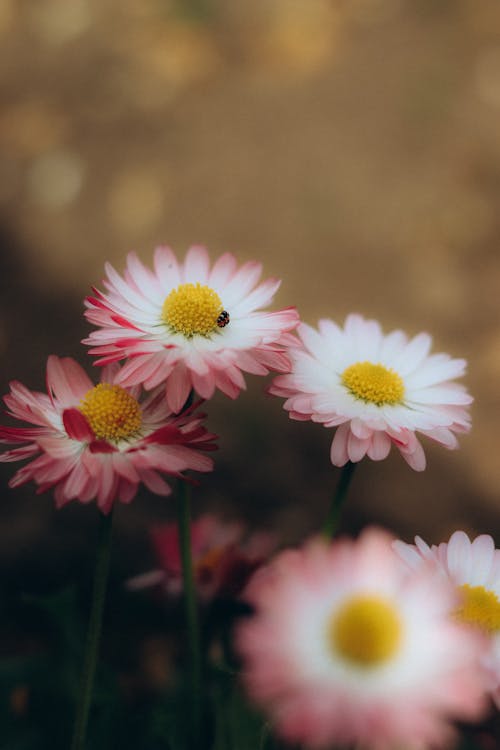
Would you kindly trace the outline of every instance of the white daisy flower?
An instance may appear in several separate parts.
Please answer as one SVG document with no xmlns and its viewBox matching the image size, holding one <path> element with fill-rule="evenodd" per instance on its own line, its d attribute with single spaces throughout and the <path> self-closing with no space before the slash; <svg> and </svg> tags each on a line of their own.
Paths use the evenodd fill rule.
<svg viewBox="0 0 500 750">
<path fill-rule="evenodd" d="M 126 272 L 122 278 L 110 264 L 106 264 L 105 292 L 95 290 L 95 296 L 86 298 L 86 319 L 99 327 L 83 342 L 92 346 L 90 353 L 100 356 L 95 364 L 106 364 L 128 358 L 120 374 L 120 384 L 126 387 L 141 384 L 148 390 L 165 383 L 168 406 L 177 414 L 193 389 L 204 399 L 209 399 L 217 388 L 234 399 L 245 386 L 242 371 L 265 376 L 270 371 L 284 372 L 289 370 L 289 360 L 283 348 L 291 339 L 289 332 L 298 324 L 298 313 L 294 307 L 272 312 L 258 311 L 270 303 L 281 282 L 272 278 L 258 284 L 262 269 L 261 263 L 249 262 L 238 268 L 236 258 L 230 253 L 222 254 L 211 268 L 207 251 L 202 247 L 190 247 L 184 263 L 179 263 L 170 247 L 158 247 L 154 255 L 154 270 L 145 267 L 133 252 L 128 255 Z"/>
<path fill-rule="evenodd" d="M 464 531 L 455 531 L 448 542 L 429 547 L 419 536 L 415 537 L 415 546 L 399 541 L 394 542 L 394 548 L 412 570 L 418 570 L 432 562 L 436 568 L 439 577 L 449 579 L 458 588 L 461 601 L 453 611 L 454 617 L 479 629 L 488 638 L 489 648 L 482 661 L 485 668 L 492 697 L 500 709 L 500 550 L 496 549 L 493 538 L 488 535 L 480 535 L 471 541 Z"/>
<path fill-rule="evenodd" d="M 456 434 L 470 430 L 468 407 L 473 400 L 464 387 L 453 381 L 465 373 L 466 360 L 453 358 L 446 354 L 430 354 L 432 339 L 427 333 L 422 333 L 410 340 L 402 331 L 396 330 L 385 336 L 378 322 L 351 313 L 347 318 L 343 329 L 330 320 L 319 320 L 319 331 L 305 324 L 299 324 L 298 331 L 301 341 L 288 348 L 292 366 L 291 373 L 275 378 L 269 391 L 273 394 L 286 397 L 284 407 L 294 419 L 311 420 L 336 429 L 331 448 L 331 462 L 337 466 L 360 461 L 365 455 L 374 460 L 383 460 L 388 454 L 394 444 L 412 468 L 420 472 L 426 466 L 425 453 L 415 433 L 421 433 L 450 449 L 458 447 Z"/>
<path fill-rule="evenodd" d="M 447 612 L 456 602 L 456 592 L 447 580 L 436 581 L 434 573 L 423 569 L 410 575 L 391 548 L 391 540 L 384 532 L 370 529 L 355 542 L 342 539 L 331 544 L 318 539 L 298 550 L 285 551 L 254 575 L 244 595 L 256 611 L 237 631 L 237 645 L 243 658 L 243 678 L 250 695 L 269 717 L 274 730 L 288 741 L 315 748 L 358 746 L 376 749 L 441 747 L 453 736 L 452 720 L 479 719 L 486 706 L 484 684 L 476 666 L 484 642 L 476 633 L 450 619 Z"/>
</svg>

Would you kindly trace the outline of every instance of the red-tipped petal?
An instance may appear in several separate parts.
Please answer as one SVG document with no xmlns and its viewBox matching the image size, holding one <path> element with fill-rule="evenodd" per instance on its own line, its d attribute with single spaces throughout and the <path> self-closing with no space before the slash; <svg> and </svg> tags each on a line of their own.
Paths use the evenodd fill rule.
<svg viewBox="0 0 500 750">
<path fill-rule="evenodd" d="M 76 408 L 64 409 L 62 417 L 64 426 L 68 436 L 73 439 L 83 442 L 91 442 L 95 437 L 84 415 Z"/>
<path fill-rule="evenodd" d="M 105 440 L 93 440 L 89 445 L 89 449 L 92 454 L 107 453 L 113 453 L 117 451 L 117 449 Z"/>
</svg>

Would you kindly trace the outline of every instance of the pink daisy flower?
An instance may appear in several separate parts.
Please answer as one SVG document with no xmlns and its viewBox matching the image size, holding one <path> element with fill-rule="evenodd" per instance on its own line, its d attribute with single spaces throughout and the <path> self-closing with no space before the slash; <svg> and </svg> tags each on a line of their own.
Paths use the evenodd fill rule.
<svg viewBox="0 0 500 750">
<path fill-rule="evenodd" d="M 324 540 L 313 541 L 300 550 L 285 551 L 253 576 L 245 593 L 248 600 L 255 608 L 255 615 L 239 626 L 236 636 L 244 667 L 243 678 L 250 695 L 270 717 L 274 730 L 286 740 L 315 748 L 357 745 L 375 749 L 440 747 L 454 737 L 450 721 L 480 718 L 487 705 L 483 684 L 475 666 L 483 641 L 474 632 L 451 620 L 447 614 L 456 601 L 454 588 L 446 580 L 438 581 L 427 570 L 410 575 L 391 548 L 391 540 L 383 531 L 368 530 L 356 541 L 342 540 L 329 544 Z"/>
<path fill-rule="evenodd" d="M 282 347 L 292 339 L 287 333 L 296 327 L 299 317 L 294 307 L 272 312 L 257 312 L 258 308 L 269 305 L 280 284 L 278 279 L 270 279 L 257 285 L 262 269 L 260 263 L 250 262 L 238 268 L 235 257 L 228 253 L 221 256 L 211 269 L 207 252 L 203 247 L 191 247 L 182 265 L 170 248 L 158 247 L 154 255 L 154 271 L 145 267 L 134 253 L 129 254 L 125 274 L 121 277 L 110 264 L 106 264 L 107 278 L 104 282 L 106 293 L 95 290 L 95 296 L 86 299 L 86 318 L 98 327 L 84 342 L 92 346 L 90 353 L 100 356 L 95 364 L 105 364 L 131 357 L 120 372 L 119 384 L 129 386 L 141 383 L 147 390 L 166 382 L 169 407 L 175 412 L 181 410 L 192 388 L 205 400 L 212 396 L 216 388 L 234 399 L 245 386 L 242 371 L 265 376 L 270 370 L 282 372 L 289 370 L 289 361 Z"/>
<path fill-rule="evenodd" d="M 205 601 L 220 597 L 234 597 L 240 593 L 250 576 L 269 556 L 275 547 L 275 540 L 272 534 L 264 532 L 248 534 L 243 524 L 232 522 L 223 522 L 215 516 L 206 514 L 191 523 L 191 547 L 195 581 L 200 598 Z M 151 530 L 151 536 L 157 560 L 159 565 L 157 569 L 130 579 L 127 585 L 129 589 L 135 590 L 158 585 L 167 595 L 179 595 L 182 590 L 182 569 L 178 535 L 178 528 L 176 524 L 168 524 Z"/>
<path fill-rule="evenodd" d="M 452 381 L 464 374 L 467 362 L 441 353 L 430 355 L 431 337 L 424 332 L 410 340 L 399 329 L 385 336 L 376 321 L 353 314 L 346 318 L 344 329 L 327 319 L 319 320 L 319 331 L 301 323 L 298 330 L 301 341 L 290 347 L 289 352 L 292 362 L 291 373 L 276 377 L 270 388 L 270 393 L 287 398 L 284 407 L 294 419 L 316 421 L 326 427 L 337 427 L 331 446 L 331 462 L 337 466 L 360 461 L 365 455 L 374 460 L 383 460 L 394 444 L 412 469 L 422 471 L 426 466 L 425 453 L 415 433 L 421 433 L 450 449 L 458 447 L 456 434 L 471 429 L 467 406 L 473 401 L 463 386 Z"/>
<path fill-rule="evenodd" d="M 0 454 L 1 462 L 33 459 L 16 473 L 9 483 L 13 488 L 32 480 L 38 485 L 38 493 L 54 487 L 56 504 L 59 508 L 74 498 L 85 503 L 95 499 L 101 511 L 108 514 L 115 500 L 127 503 L 133 499 L 141 482 L 154 493 L 167 496 L 172 491 L 162 475 L 181 477 L 184 470 L 211 471 L 213 466 L 212 460 L 201 452 L 214 449 L 213 437 L 202 425 L 202 416 L 196 416 L 190 410 L 179 416 L 172 415 L 165 401 L 163 389 L 153 391 L 144 401 L 139 401 L 140 387 L 126 388 L 116 384 L 120 368 L 115 364 L 102 369 L 102 381 L 95 386 L 75 359 L 52 356 L 47 361 L 47 394 L 31 391 L 18 381 L 11 382 L 11 392 L 4 397 L 10 416 L 30 423 L 34 427 L 0 427 L 0 442 L 20 446 Z"/>
<path fill-rule="evenodd" d="M 448 542 L 429 547 L 419 536 L 415 537 L 415 546 L 399 541 L 394 542 L 394 548 L 412 570 L 418 570 L 432 562 L 437 569 L 438 576 L 448 579 L 457 587 L 460 595 L 460 602 L 453 610 L 454 618 L 475 627 L 487 637 L 489 648 L 481 662 L 485 668 L 490 691 L 498 708 L 500 708 L 500 550 L 496 549 L 493 538 L 488 535 L 480 535 L 471 541 L 464 531 L 455 531 Z"/>
</svg>

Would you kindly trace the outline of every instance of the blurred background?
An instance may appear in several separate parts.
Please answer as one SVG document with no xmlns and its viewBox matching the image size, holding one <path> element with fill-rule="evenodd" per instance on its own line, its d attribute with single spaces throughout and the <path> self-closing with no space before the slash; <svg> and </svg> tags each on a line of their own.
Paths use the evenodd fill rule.
<svg viewBox="0 0 500 750">
<path fill-rule="evenodd" d="M 381 465 L 366 461 L 357 470 L 343 526 L 350 532 L 375 521 L 409 540 L 417 533 L 433 543 L 446 539 L 454 529 L 499 533 L 500 281 L 500 3 L 491 0 L 178 0 L 0 0 L 0 338 L 2 394 L 12 378 L 42 389 L 47 354 L 72 355 L 92 365 L 80 341 L 89 329 L 82 316 L 82 300 L 92 284 L 100 285 L 106 259 L 123 271 L 126 253 L 134 248 L 148 264 L 155 244 L 170 244 L 182 258 L 189 244 L 205 243 L 213 257 L 230 250 L 241 260 L 262 259 L 266 275 L 284 279 L 275 306 L 297 305 L 303 319 L 313 325 L 321 315 L 341 322 L 351 310 L 379 319 L 386 331 L 401 327 L 412 336 L 425 329 L 434 335 L 435 349 L 470 360 L 466 384 L 475 397 L 472 431 L 455 453 L 427 444 L 428 468 L 424 474 L 412 473 L 395 450 Z M 219 395 L 208 406 L 211 427 L 221 435 L 215 474 L 203 480 L 194 497 L 195 513 L 215 509 L 229 519 L 245 516 L 250 526 L 279 530 L 282 543 L 296 542 L 321 523 L 338 475 L 329 462 L 330 431 L 311 424 L 290 422 L 279 401 L 263 395 L 263 380 L 248 378 L 249 390 L 233 403 Z M 31 487 L 11 492 L 5 488 L 13 466 L 0 465 L 2 483 L 0 563 L 7 589 L 49 592 L 90 571 L 97 513 L 76 505 L 55 513 L 50 495 L 35 497 Z M 143 496 L 116 514 L 114 577 L 117 583 L 152 566 L 147 527 L 174 516 L 173 501 Z"/>
</svg>

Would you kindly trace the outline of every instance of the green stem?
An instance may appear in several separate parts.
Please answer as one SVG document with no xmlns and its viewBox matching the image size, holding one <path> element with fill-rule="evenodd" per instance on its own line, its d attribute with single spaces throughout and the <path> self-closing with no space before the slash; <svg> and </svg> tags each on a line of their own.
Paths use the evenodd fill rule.
<svg viewBox="0 0 500 750">
<path fill-rule="evenodd" d="M 191 542 L 190 489 L 187 482 L 181 480 L 179 484 L 178 523 L 178 529 L 182 569 L 185 613 L 189 648 L 190 667 L 190 691 L 192 706 L 192 713 L 191 722 L 193 747 L 198 749 L 201 735 L 201 658 L 196 591 L 193 574 Z"/>
<path fill-rule="evenodd" d="M 103 611 L 108 577 L 111 546 L 113 509 L 108 515 L 100 514 L 99 532 L 93 588 L 93 594 L 91 611 L 87 635 L 84 662 L 79 701 L 75 721 L 71 750 L 84 750 L 86 732 L 92 697 L 94 681 L 98 657 Z"/>
<path fill-rule="evenodd" d="M 323 533 L 329 538 L 333 538 L 338 529 L 342 509 L 346 499 L 347 494 L 355 468 L 357 464 L 349 461 L 342 469 L 340 477 L 330 508 L 329 514 L 323 529 Z"/>
</svg>

